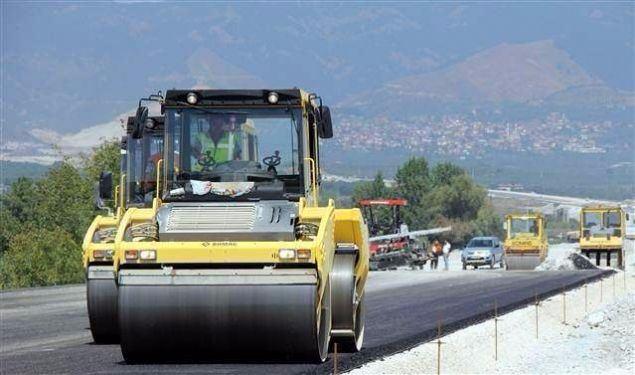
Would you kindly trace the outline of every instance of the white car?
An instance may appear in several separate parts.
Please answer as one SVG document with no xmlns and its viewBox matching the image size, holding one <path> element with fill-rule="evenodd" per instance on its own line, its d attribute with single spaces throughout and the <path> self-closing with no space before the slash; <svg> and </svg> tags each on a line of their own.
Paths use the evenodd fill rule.
<svg viewBox="0 0 635 375">
<path fill-rule="evenodd" d="M 503 254 L 504 254 L 501 242 L 498 237 L 476 237 L 471 239 L 463 250 L 461 258 L 462 258 L 463 270 L 467 269 L 467 266 L 472 266 L 476 270 L 479 266 L 488 265 L 492 268 L 498 263 L 502 269 L 503 265 Z"/>
</svg>

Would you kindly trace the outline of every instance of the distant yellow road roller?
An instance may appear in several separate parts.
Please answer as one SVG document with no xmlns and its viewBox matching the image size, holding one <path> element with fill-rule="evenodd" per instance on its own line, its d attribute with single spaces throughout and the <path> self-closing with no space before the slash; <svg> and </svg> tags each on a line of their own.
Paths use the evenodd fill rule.
<svg viewBox="0 0 635 375">
<path fill-rule="evenodd" d="M 547 255 L 548 244 L 545 229 L 545 218 L 539 213 L 528 213 L 526 214 L 516 214 L 506 215 L 505 220 L 505 225 L 506 237 L 504 243 L 504 252 L 505 266 L 507 270 L 532 270 L 544 261 Z"/>
<path fill-rule="evenodd" d="M 623 240 L 625 233 L 626 214 L 620 206 L 611 206 L 597 205 L 583 207 L 580 214 L 580 224 L 579 245 L 581 253 L 593 260 L 595 258 L 596 265 L 600 266 L 602 255 L 606 260 L 606 266 L 611 266 L 611 257 L 616 258 L 614 265 L 622 269 L 624 265 Z"/>
<path fill-rule="evenodd" d="M 360 211 L 356 209 L 336 209 L 332 199 L 320 205 L 320 138 L 331 138 L 333 134 L 330 111 L 319 96 L 296 89 L 275 90 L 168 90 L 161 105 L 165 117 L 164 156 L 157 164 L 157 194 L 151 208 L 129 208 L 123 216 L 116 235 L 114 263 L 118 284 L 118 308 L 122 353 L 127 363 L 199 359 L 210 360 L 273 358 L 296 361 L 325 361 L 331 343 L 337 343 L 339 352 L 361 350 L 364 333 L 364 289 L 368 273 L 368 233 Z M 143 122 L 146 111 L 140 107 L 137 122 Z"/>
<path fill-rule="evenodd" d="M 90 328 L 94 341 L 99 344 L 119 342 L 119 329 L 117 315 L 117 288 L 113 265 L 114 245 L 118 225 L 127 207 L 145 206 L 152 202 L 153 187 L 156 183 L 154 169 L 157 161 L 162 155 L 163 131 L 163 116 L 146 118 L 145 124 L 134 124 L 135 117 L 128 118 L 127 131 L 121 142 L 120 171 L 120 181 L 115 190 L 115 212 L 95 217 L 84 238 L 83 245 L 83 262 L 86 272 L 87 298 L 87 306 Z M 99 183 L 97 206 L 105 208 L 103 201 L 112 198 L 112 173 L 102 172 Z"/>
</svg>

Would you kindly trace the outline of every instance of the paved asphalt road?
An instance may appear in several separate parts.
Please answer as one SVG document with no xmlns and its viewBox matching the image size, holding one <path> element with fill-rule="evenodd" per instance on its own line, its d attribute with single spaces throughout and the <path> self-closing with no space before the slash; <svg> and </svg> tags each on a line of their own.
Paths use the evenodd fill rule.
<svg viewBox="0 0 635 375">
<path fill-rule="evenodd" d="M 433 272 L 427 271 L 396 271 L 372 273 L 367 291 L 367 318 L 364 348 L 359 354 L 340 356 L 340 370 L 348 369 L 382 356 L 403 350 L 414 345 L 431 339 L 435 336 L 438 319 L 442 317 L 446 333 L 491 316 L 495 299 L 501 311 L 510 310 L 532 301 L 536 292 L 543 296 L 559 292 L 563 286 L 569 288 L 601 275 L 600 271 L 507 272 L 499 270 Z M 211 373 L 235 374 L 256 373 L 328 373 L 333 369 L 331 359 L 323 365 L 278 363 L 213 363 L 191 364 L 125 365 L 117 345 L 94 345 L 90 336 L 85 304 L 85 286 L 77 286 L 42 288 L 0 293 L 1 342 L 0 353 L 0 374 L 46 374 L 67 373 L 78 374 L 117 373 Z"/>
</svg>

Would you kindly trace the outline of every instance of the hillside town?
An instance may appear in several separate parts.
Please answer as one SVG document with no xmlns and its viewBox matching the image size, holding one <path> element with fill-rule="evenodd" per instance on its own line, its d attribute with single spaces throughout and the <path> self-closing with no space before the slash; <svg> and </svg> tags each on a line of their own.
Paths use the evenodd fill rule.
<svg viewBox="0 0 635 375">
<path fill-rule="evenodd" d="M 551 113 L 546 118 L 527 121 L 484 121 L 472 119 L 465 115 L 427 116 L 416 116 L 403 121 L 381 116 L 367 119 L 357 116 L 346 116 L 340 119 L 335 140 L 339 145 L 362 151 L 368 151 L 399 148 L 409 151 L 432 150 L 437 154 L 458 157 L 470 157 L 482 155 L 487 152 L 506 151 L 545 153 L 560 151 L 579 153 L 606 153 L 609 149 L 615 151 L 624 151 L 633 147 L 633 141 L 627 138 L 620 138 L 618 134 L 631 134 L 635 128 L 635 123 L 621 123 L 610 121 L 574 121 L 559 113 Z"/>
</svg>

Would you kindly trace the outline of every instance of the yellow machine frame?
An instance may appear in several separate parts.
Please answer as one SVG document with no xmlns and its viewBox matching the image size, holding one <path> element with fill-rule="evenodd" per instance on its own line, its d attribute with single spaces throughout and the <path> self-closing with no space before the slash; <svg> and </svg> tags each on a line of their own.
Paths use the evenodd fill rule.
<svg viewBox="0 0 635 375">
<path fill-rule="evenodd" d="M 157 194 L 151 208 L 131 208 L 126 211 L 119 224 L 115 241 L 114 269 L 117 274 L 124 268 L 141 264 L 171 265 L 180 264 L 232 264 L 239 268 L 241 264 L 303 264 L 303 267 L 316 270 L 318 277 L 316 315 L 320 316 L 320 308 L 330 274 L 334 266 L 334 259 L 337 246 L 342 244 L 353 245 L 359 250 L 354 269 L 356 296 L 363 296 L 369 268 L 368 232 L 360 209 L 336 209 L 333 200 L 329 198 L 327 206 L 319 206 L 319 162 L 317 153 L 309 156 L 309 139 L 314 140 L 313 150 L 318 150 L 317 144 L 318 140 L 317 126 L 310 127 L 308 121 L 309 109 L 317 108 L 307 93 L 301 90 L 301 97 L 303 136 L 305 196 L 299 199 L 298 221 L 318 225 L 317 234 L 310 240 L 280 241 L 168 241 L 164 242 L 148 239 L 137 241 L 126 237 L 126 232 L 131 226 L 155 223 L 156 215 L 163 204 L 160 198 L 161 187 L 165 184 L 166 167 L 161 160 L 157 163 Z M 310 251 L 310 256 L 304 259 L 280 260 L 279 249 L 292 249 Z M 140 255 L 144 250 L 153 251 L 155 256 L 152 260 L 127 259 L 126 254 L 133 251 Z M 309 130 L 314 133 L 309 138 Z"/>
<path fill-rule="evenodd" d="M 610 253 L 616 252 L 618 256 L 618 267 L 623 267 L 623 238 L 625 234 L 626 224 L 626 219 L 624 210 L 618 206 L 611 206 L 598 205 L 583 207 L 580 212 L 579 243 L 580 251 L 587 257 L 592 258 L 594 253 L 596 260 L 596 264 L 600 266 L 601 253 L 607 253 L 607 266 L 610 266 Z M 612 234 L 604 235 L 594 235 L 585 231 L 584 222 L 584 214 L 589 212 L 600 213 L 604 222 L 606 213 L 618 211 L 620 215 L 620 221 L 619 235 Z"/>
<path fill-rule="evenodd" d="M 508 257 L 516 255 L 537 255 L 542 263 L 547 255 L 548 243 L 545 228 L 545 220 L 541 213 L 528 213 L 526 214 L 509 214 L 505 216 L 506 234 L 504 245 L 505 256 Z M 523 233 L 512 238 L 511 233 L 511 223 L 513 219 L 533 219 L 537 220 L 538 226 L 538 235 L 526 234 Z"/>
<path fill-rule="evenodd" d="M 110 242 L 94 242 L 93 238 L 96 232 L 107 229 L 117 228 L 125 211 L 125 189 L 120 188 L 125 185 L 125 174 L 121 173 L 120 184 L 115 187 L 115 200 L 116 204 L 115 213 L 107 216 L 98 215 L 93 220 L 86 233 L 82 243 L 83 255 L 82 260 L 85 270 L 91 263 L 112 264 L 115 250 L 114 240 Z M 103 252 L 104 257 L 95 258 L 95 252 Z"/>
</svg>

